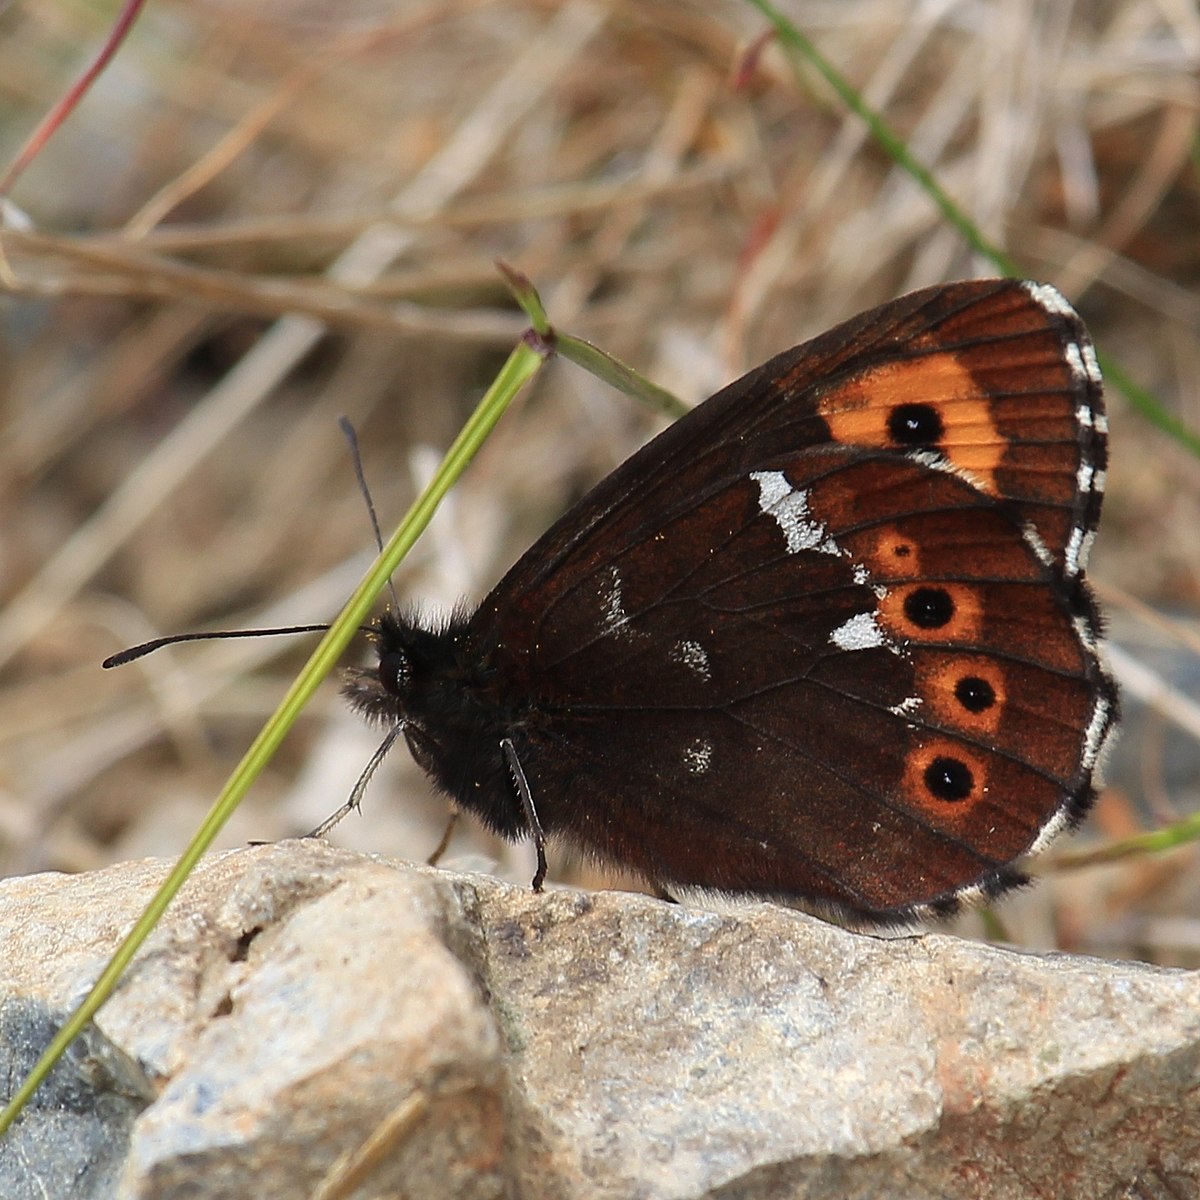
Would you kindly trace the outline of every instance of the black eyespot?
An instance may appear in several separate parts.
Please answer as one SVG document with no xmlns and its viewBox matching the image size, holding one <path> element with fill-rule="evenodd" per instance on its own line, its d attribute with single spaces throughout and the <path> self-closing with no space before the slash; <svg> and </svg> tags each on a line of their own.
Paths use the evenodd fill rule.
<svg viewBox="0 0 1200 1200">
<path fill-rule="evenodd" d="M 960 760 L 945 756 L 938 756 L 931 761 L 924 773 L 925 784 L 932 795 L 944 801 L 959 801 L 968 797 L 973 790 L 974 780 L 970 768 Z"/>
<path fill-rule="evenodd" d="M 908 403 L 899 405 L 892 409 L 888 418 L 888 429 L 892 440 L 896 445 L 913 446 L 932 446 L 939 443 L 945 432 L 942 416 L 934 406 L 922 403 Z"/>
<path fill-rule="evenodd" d="M 981 713 L 994 706 L 996 699 L 994 688 L 988 681 L 976 676 L 965 676 L 958 681 L 955 687 L 955 696 L 965 709 L 973 713 Z"/>
<path fill-rule="evenodd" d="M 948 624 L 954 615 L 954 603 L 949 593 L 944 588 L 930 587 L 920 587 L 909 593 L 904 600 L 904 613 L 911 623 L 922 629 L 938 629 Z"/>
<path fill-rule="evenodd" d="M 383 654 L 379 660 L 378 675 L 381 683 L 388 692 L 401 697 L 406 689 L 411 673 L 408 656 L 395 650 Z"/>
</svg>

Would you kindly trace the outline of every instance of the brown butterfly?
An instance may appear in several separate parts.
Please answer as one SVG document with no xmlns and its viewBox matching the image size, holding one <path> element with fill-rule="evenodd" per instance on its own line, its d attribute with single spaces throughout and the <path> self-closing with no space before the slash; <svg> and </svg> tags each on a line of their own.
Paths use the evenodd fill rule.
<svg viewBox="0 0 1200 1200">
<path fill-rule="evenodd" d="M 433 628 L 393 611 L 377 622 L 378 667 L 356 673 L 346 691 L 356 707 L 404 736 L 415 758 L 454 803 L 506 838 L 535 837 L 543 877 L 546 838 L 635 871 L 656 885 L 801 901 L 859 919 L 889 922 L 954 911 L 965 897 L 994 895 L 1022 879 L 1017 862 L 1088 810 L 1097 766 L 1117 720 L 1117 691 L 1098 654 L 1102 623 L 1082 573 L 1100 514 L 1107 454 L 1100 374 L 1087 331 L 1065 299 L 1049 285 L 995 279 L 927 288 L 875 309 L 773 359 L 712 397 L 641 449 L 569 511 L 516 563 L 476 610 Z"/>
</svg>

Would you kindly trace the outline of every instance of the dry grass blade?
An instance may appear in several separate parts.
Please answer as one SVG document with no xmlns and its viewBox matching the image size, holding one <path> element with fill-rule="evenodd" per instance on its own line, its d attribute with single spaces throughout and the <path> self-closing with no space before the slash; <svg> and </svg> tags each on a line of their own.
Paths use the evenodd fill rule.
<svg viewBox="0 0 1200 1200">
<path fill-rule="evenodd" d="M 0 666 L 34 633 L 46 624 L 176 485 L 188 470 L 232 432 L 315 344 L 325 328 L 312 318 L 290 316 L 281 320 L 214 390 L 189 421 L 181 423 L 102 508 L 23 589 L 0 616 Z M 574 4 L 565 7 L 556 20 L 484 97 L 453 138 L 391 205 L 397 211 L 438 205 L 466 187 L 500 145 L 509 128 L 524 115 L 598 26 L 598 17 L 584 5 Z M 351 287 L 371 281 L 404 250 L 412 234 L 382 224 L 366 231 L 331 265 L 328 278 Z"/>
<path fill-rule="evenodd" d="M 471 0 L 243 9 L 150 5 L 120 54 L 19 183 L 0 244 L 8 272 L 0 446 L 0 661 L 0 855 L 8 870 L 86 867 L 132 853 L 172 853 L 286 680 L 288 647 L 179 649 L 167 660 L 114 678 L 91 666 L 122 644 L 176 629 L 327 619 L 371 536 L 335 424 L 342 413 L 354 420 L 385 527 L 411 496 L 431 447 L 445 447 L 520 325 L 492 264 L 504 258 L 537 283 L 553 321 L 693 402 L 766 355 L 912 286 L 983 270 L 926 196 L 813 72 L 797 77 L 751 6 L 729 0 L 629 6 Z M 961 207 L 1032 274 L 1066 287 L 1108 353 L 1165 399 L 1181 421 L 1199 426 L 1194 146 L 1200 112 L 1200 20 L 1190 6 L 1132 0 L 1101 6 L 854 1 L 805 5 L 803 31 L 882 115 Z M 1133 599 L 1106 598 L 1127 690 L 1127 732 L 1112 763 L 1112 785 L 1073 850 L 1176 820 L 1200 803 L 1195 735 L 1200 591 L 1200 470 L 1112 397 L 1113 463 L 1093 574 Z M 655 420 L 566 363 L 500 427 L 397 588 L 430 607 L 478 596 L 563 507 L 656 428 Z M 1200 903 L 1195 883 L 1132 862 L 1075 872 L 1019 898 L 1004 914 L 1013 937 L 1124 952 L 1100 928 L 1125 904 L 1183 915 Z M 374 746 L 335 706 L 309 718 L 234 839 L 310 828 L 341 799 Z M 6 13 L 0 57 L 15 145 L 79 72 L 78 46 L 96 46 L 105 26 L 89 9 L 31 6 Z M 398 754 L 383 767 L 404 796 L 337 832 L 357 844 L 422 858 L 440 837 L 444 813 Z M 465 829 L 447 853 L 472 845 L 527 880 L 529 866 Z M 1144 943 L 1137 952 L 1190 964 L 1195 950 Z"/>
</svg>

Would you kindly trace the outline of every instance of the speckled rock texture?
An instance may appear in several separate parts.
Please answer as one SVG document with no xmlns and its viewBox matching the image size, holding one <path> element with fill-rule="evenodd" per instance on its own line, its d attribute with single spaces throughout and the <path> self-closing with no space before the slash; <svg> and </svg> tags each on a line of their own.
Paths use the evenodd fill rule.
<svg viewBox="0 0 1200 1200">
<path fill-rule="evenodd" d="M 767 904 L 723 914 L 619 892 L 528 891 L 485 878 L 393 863 L 307 841 L 217 855 L 203 861 L 91 1030 L 0 1146 L 0 1194 L 10 1200 L 38 1197 L 208 1198 L 266 1196 L 664 1200 L 678 1198 L 1087 1198 L 1200 1195 L 1200 976 L 1063 955 L 1030 955 L 938 935 L 875 939 Z M 170 866 L 149 860 L 77 877 L 38 875 L 0 883 L 0 1050 L 11 1089 L 94 977 Z"/>
</svg>

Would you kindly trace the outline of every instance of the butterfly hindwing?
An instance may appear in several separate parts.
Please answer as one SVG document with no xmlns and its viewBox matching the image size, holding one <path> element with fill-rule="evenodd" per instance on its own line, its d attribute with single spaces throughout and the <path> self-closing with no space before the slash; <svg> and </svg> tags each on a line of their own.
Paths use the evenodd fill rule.
<svg viewBox="0 0 1200 1200">
<path fill-rule="evenodd" d="M 499 670 L 535 698 L 517 744 L 545 826 L 599 858 L 622 862 L 659 882 L 809 899 L 858 915 L 879 916 L 907 905 L 937 904 L 967 885 L 990 888 L 1059 811 L 1069 813 L 1087 791 L 1079 772 L 1083 734 L 1104 690 L 1079 639 L 1066 598 L 1010 513 L 947 469 L 857 448 L 824 447 L 777 459 L 710 489 L 708 496 L 584 575 L 539 613 L 527 651 L 502 648 Z M 1029 734 L 1049 722 L 1057 734 L 1036 750 Z M 1053 708 L 1042 700 L 1052 679 L 1060 694 Z"/>
</svg>

